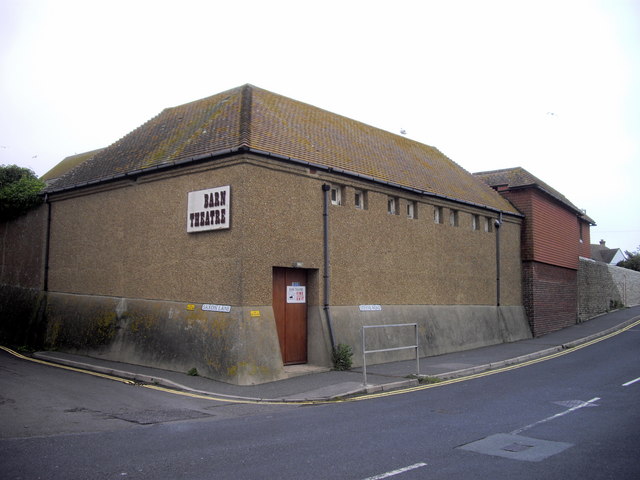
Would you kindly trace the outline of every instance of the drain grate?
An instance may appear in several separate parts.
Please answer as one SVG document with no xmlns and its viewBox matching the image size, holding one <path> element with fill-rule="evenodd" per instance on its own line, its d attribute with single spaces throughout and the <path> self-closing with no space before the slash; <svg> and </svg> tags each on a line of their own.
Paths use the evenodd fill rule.
<svg viewBox="0 0 640 480">
<path fill-rule="evenodd" d="M 502 448 L 502 450 L 509 452 L 522 452 L 528 449 L 533 447 L 533 445 L 526 445 L 518 443 L 513 443 Z"/>
</svg>

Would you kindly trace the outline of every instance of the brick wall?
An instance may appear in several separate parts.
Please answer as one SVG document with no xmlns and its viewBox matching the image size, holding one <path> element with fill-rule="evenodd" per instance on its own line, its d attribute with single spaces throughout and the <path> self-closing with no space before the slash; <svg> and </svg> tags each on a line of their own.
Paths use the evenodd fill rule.
<svg viewBox="0 0 640 480">
<path fill-rule="evenodd" d="M 523 297 L 525 309 L 534 336 L 540 336 L 565 327 L 575 324 L 577 319 L 577 271 L 572 269 L 564 268 L 537 262 L 525 261 L 523 265 Z"/>
<path fill-rule="evenodd" d="M 546 193 L 536 188 L 524 188 L 500 192 L 506 198 L 514 204 L 525 217 L 522 229 L 523 303 L 534 336 L 539 336 L 575 324 L 578 318 L 578 285 L 577 276 L 578 260 L 580 256 L 590 257 L 590 237 L 589 224 L 578 217 L 576 213 Z"/>
<path fill-rule="evenodd" d="M 579 321 L 585 321 L 595 316 L 609 311 L 622 305 L 631 306 L 640 304 L 640 272 L 622 268 L 591 260 L 582 258 L 578 272 L 578 317 Z"/>
</svg>

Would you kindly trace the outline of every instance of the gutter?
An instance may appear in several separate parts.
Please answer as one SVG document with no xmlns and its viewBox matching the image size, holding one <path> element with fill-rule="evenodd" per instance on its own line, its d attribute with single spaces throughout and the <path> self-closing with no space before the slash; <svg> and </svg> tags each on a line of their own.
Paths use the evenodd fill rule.
<svg viewBox="0 0 640 480">
<path fill-rule="evenodd" d="M 236 148 L 227 149 L 174 161 L 160 164 L 119 174 L 109 176 L 87 181 L 56 189 L 55 185 L 51 188 L 45 189 L 45 194 L 58 193 L 109 182 L 133 177 L 137 177 L 143 174 L 154 172 L 161 170 L 168 169 L 213 158 L 240 152 L 247 150 L 241 146 Z"/>
<path fill-rule="evenodd" d="M 560 197 L 552 192 L 546 189 L 542 186 L 536 183 L 531 184 L 512 186 L 507 187 L 510 190 L 524 190 L 530 188 L 535 188 L 549 196 L 566 207 L 571 210 L 579 217 L 583 219 L 589 223 L 594 227 L 597 223 L 587 215 L 586 212 L 571 203 L 568 199 Z"/>
<path fill-rule="evenodd" d="M 444 200 L 463 205 L 479 208 L 493 212 L 499 215 L 505 214 L 519 218 L 525 218 L 521 213 L 507 212 L 497 208 L 419 189 L 380 179 L 367 175 L 336 167 L 332 167 L 261 150 L 242 145 L 238 147 L 230 148 L 175 161 L 160 164 L 145 168 L 75 184 L 71 186 L 47 189 L 46 193 L 58 193 L 84 187 L 138 176 L 144 174 L 198 162 L 232 154 L 246 152 L 309 167 L 328 172 L 335 173 L 391 187 L 432 198 Z"/>
<path fill-rule="evenodd" d="M 480 208 L 491 211 L 498 214 L 507 214 L 516 217 L 524 218 L 524 214 L 507 212 L 497 208 L 448 196 L 427 191 L 376 178 L 371 176 L 335 167 L 331 167 L 293 158 L 256 149 L 248 148 L 249 152 L 259 155 L 286 161 L 311 167 L 317 169 L 340 174 L 376 183 L 433 198 L 436 198 L 456 203 Z"/>
</svg>

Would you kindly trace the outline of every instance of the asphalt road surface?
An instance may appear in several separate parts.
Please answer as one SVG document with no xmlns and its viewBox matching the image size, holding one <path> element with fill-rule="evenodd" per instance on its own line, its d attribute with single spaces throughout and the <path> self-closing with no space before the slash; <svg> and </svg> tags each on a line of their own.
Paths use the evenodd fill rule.
<svg viewBox="0 0 640 480">
<path fill-rule="evenodd" d="M 0 353 L 0 479 L 383 479 L 639 479 L 640 471 L 640 326 L 613 337 L 551 360 L 466 381 L 405 393 L 381 396 L 363 400 L 305 406 L 238 404 L 191 398 L 28 362 Z"/>
</svg>

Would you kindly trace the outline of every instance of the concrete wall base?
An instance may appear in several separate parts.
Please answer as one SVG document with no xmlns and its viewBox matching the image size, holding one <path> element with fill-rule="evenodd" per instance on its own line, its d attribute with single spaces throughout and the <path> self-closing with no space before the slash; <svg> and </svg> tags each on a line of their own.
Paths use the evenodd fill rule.
<svg viewBox="0 0 640 480">
<path fill-rule="evenodd" d="M 331 307 L 335 340 L 336 344 L 342 343 L 351 346 L 354 352 L 353 366 L 362 366 L 362 325 L 374 325 L 418 323 L 419 356 L 432 356 L 502 343 L 516 341 L 532 337 L 523 306 L 508 306 L 504 307 L 459 305 L 455 306 L 411 305 L 383 305 L 380 311 L 360 311 L 358 306 L 345 306 Z M 415 335 L 413 327 L 389 327 L 385 328 L 366 329 L 366 351 L 415 345 Z M 373 364 L 404 360 L 415 358 L 415 349 L 367 354 L 367 364 Z"/>
<path fill-rule="evenodd" d="M 47 309 L 48 323 L 46 343 L 49 348 L 106 359 L 182 372 L 195 368 L 201 376 L 239 385 L 259 384 L 285 378 L 273 315 L 271 307 L 232 307 L 229 313 L 204 311 L 201 304 L 196 304 L 191 311 L 185 303 L 95 296 L 49 293 Z M 252 317 L 250 311 L 260 312 L 260 316 Z"/>
<path fill-rule="evenodd" d="M 200 303 L 191 308 L 185 303 L 56 293 L 49 293 L 47 303 L 47 325 L 46 344 L 48 348 L 128 363 L 186 372 L 195 367 L 202 376 L 238 385 L 250 385 L 285 379 L 272 306 L 232 307 L 229 312 L 203 311 Z M 362 366 L 362 325 L 418 323 L 419 356 L 430 356 L 530 338 L 531 334 L 523 307 L 398 305 L 383 305 L 381 311 L 362 311 L 356 306 L 336 306 L 330 308 L 335 342 L 350 345 L 354 351 L 353 366 Z M 308 364 L 331 366 L 331 344 L 325 309 L 310 305 L 308 313 Z M 407 327 L 367 329 L 366 350 L 390 348 L 415 344 L 414 329 Z M 367 355 L 367 364 L 414 359 L 415 349 Z"/>
</svg>

